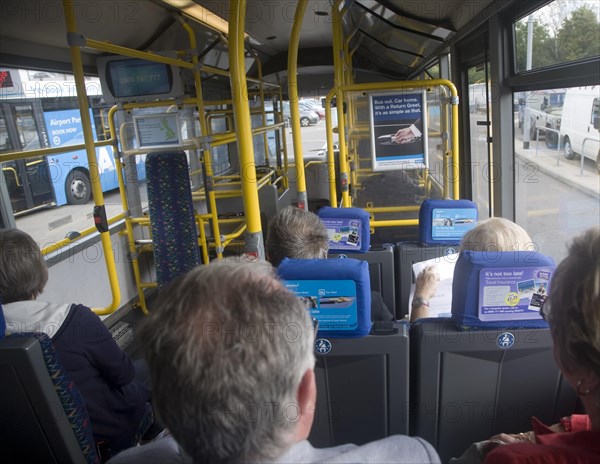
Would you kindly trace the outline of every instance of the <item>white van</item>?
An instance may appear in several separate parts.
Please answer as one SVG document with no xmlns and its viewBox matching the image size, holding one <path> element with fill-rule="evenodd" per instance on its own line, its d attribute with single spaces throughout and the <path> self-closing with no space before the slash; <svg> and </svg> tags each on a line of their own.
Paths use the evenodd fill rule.
<svg viewBox="0 0 600 464">
<path fill-rule="evenodd" d="M 564 151 L 566 159 L 573 159 L 577 153 L 595 161 L 600 172 L 600 134 L 599 130 L 600 120 L 600 86 L 568 88 L 564 100 L 560 129 L 560 136 L 564 146 Z"/>
</svg>

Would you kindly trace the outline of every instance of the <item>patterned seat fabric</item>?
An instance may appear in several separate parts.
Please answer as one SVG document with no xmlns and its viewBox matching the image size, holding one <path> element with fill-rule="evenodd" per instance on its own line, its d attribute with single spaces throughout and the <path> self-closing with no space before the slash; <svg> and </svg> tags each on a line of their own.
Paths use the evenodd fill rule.
<svg viewBox="0 0 600 464">
<path fill-rule="evenodd" d="M 33 337 L 37 339 L 39 343 L 49 375 L 53 383 L 66 415 L 70 423 L 77 440 L 88 464 L 96 464 L 100 462 L 96 449 L 89 416 L 82 396 L 74 382 L 70 380 L 61 362 L 49 337 L 43 333 L 15 333 L 10 335 L 12 337 L 20 336 L 25 337 Z"/>
<path fill-rule="evenodd" d="M 147 188 L 155 264 L 158 284 L 162 286 L 200 264 L 200 251 L 198 245 L 198 235 L 195 222 L 187 160 L 185 152 L 153 153 L 147 156 L 146 161 Z"/>
</svg>

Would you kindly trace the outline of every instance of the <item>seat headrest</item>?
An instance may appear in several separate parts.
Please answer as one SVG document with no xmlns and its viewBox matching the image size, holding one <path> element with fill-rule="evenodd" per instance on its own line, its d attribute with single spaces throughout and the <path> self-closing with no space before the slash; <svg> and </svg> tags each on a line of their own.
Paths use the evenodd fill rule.
<svg viewBox="0 0 600 464">
<path fill-rule="evenodd" d="M 288 288 L 301 298 L 311 313 L 319 322 L 319 336 L 327 336 L 333 338 L 347 338 L 360 337 L 368 334 L 371 327 L 371 295 L 368 262 L 346 258 L 322 259 L 291 259 L 285 258 L 278 268 L 278 272 Z"/>
<path fill-rule="evenodd" d="M 362 209 L 358 208 L 336 208 L 325 206 L 318 211 L 318 215 L 324 224 L 328 231 L 329 239 L 329 251 L 335 253 L 362 253 L 368 251 L 370 246 L 370 218 L 369 213 Z"/>
<path fill-rule="evenodd" d="M 6 328 L 6 324 L 4 314 L 3 312 L 2 301 L 0 297 L 0 338 L 4 337 L 5 336 Z"/>
<path fill-rule="evenodd" d="M 549 290 L 550 279 L 555 267 L 553 259 L 537 252 L 529 251 L 511 251 L 507 252 L 491 251 L 476 252 L 472 251 L 461 251 L 454 270 L 452 298 L 452 320 L 460 326 L 484 328 L 517 328 L 521 327 L 536 328 L 545 328 L 549 326 L 538 313 Z"/>
<path fill-rule="evenodd" d="M 458 245 L 466 232 L 475 227 L 478 217 L 478 213 L 476 204 L 469 200 L 457 200 L 425 199 L 422 204 L 419 213 L 419 241 L 424 244 L 429 245 L 445 244 L 450 245 Z"/>
</svg>

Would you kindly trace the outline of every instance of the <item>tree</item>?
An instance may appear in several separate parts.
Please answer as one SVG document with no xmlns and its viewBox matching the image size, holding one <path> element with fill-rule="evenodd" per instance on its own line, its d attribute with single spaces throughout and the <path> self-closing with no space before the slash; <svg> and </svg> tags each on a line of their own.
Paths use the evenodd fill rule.
<svg viewBox="0 0 600 464">
<path fill-rule="evenodd" d="M 558 34 L 559 44 L 559 55 L 560 61 L 571 61 L 588 57 L 600 55 L 600 24 L 597 19 L 595 13 L 586 5 L 585 5 L 573 11 L 571 15 L 564 23 Z"/>
<path fill-rule="evenodd" d="M 533 26 L 532 63 L 532 68 L 536 68 L 543 67 L 557 63 L 557 57 L 554 50 L 554 42 L 545 25 L 536 20 Z M 515 33 L 516 65 L 517 72 L 526 70 L 527 48 L 527 19 L 515 22 Z"/>
</svg>

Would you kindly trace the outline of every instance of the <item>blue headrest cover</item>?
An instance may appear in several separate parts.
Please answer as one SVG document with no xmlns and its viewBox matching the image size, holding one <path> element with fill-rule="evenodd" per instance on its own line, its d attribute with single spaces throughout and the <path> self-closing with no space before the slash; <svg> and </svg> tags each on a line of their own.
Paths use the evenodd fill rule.
<svg viewBox="0 0 600 464">
<path fill-rule="evenodd" d="M 358 228 L 358 243 L 347 244 L 337 242 L 331 239 L 330 234 L 329 249 L 330 252 L 350 253 L 354 252 L 361 253 L 368 251 L 370 246 L 370 214 L 361 208 L 336 208 L 325 206 L 318 211 L 318 215 L 325 224 L 328 229 L 344 227 L 354 227 L 351 223 L 353 219 L 355 224 L 360 224 Z"/>
<path fill-rule="evenodd" d="M 477 207 L 475 203 L 469 200 L 454 200 L 432 199 L 425 199 L 422 204 L 419 211 L 419 241 L 424 244 L 429 245 L 443 244 L 454 245 L 458 245 L 462 237 L 466 231 L 475 226 L 477 218 Z M 448 215 L 452 217 L 452 210 L 456 210 L 456 214 L 463 216 L 467 210 L 471 210 L 470 216 L 474 216 L 475 221 L 457 225 L 452 229 L 447 230 L 445 236 L 434 237 L 434 232 L 433 215 L 434 209 L 448 210 Z M 465 219 L 469 220 L 474 218 L 470 217 Z M 448 217 L 449 220 L 453 218 Z"/>
<path fill-rule="evenodd" d="M 331 280 L 349 280 L 354 282 L 356 286 L 357 325 L 355 329 L 341 331 L 333 329 L 329 330 L 320 328 L 318 336 L 351 338 L 362 337 L 369 333 L 371 326 L 371 291 L 369 271 L 367 262 L 348 258 L 316 259 L 293 259 L 285 258 L 278 268 L 279 276 L 285 281 L 298 280 L 324 281 Z"/>
<path fill-rule="evenodd" d="M 480 271 L 485 268 L 503 269 L 507 270 L 518 268 L 534 268 L 549 267 L 553 270 L 555 266 L 553 259 L 537 252 L 529 251 L 510 251 L 506 252 L 492 251 L 477 252 L 465 250 L 461 252 L 455 265 L 452 294 L 451 318 L 459 326 L 482 328 L 547 328 L 548 324 L 542 319 L 518 319 L 498 321 L 480 321 L 479 313 Z"/>
<path fill-rule="evenodd" d="M 6 326 L 5 318 L 3 312 L 1 297 L 0 298 L 0 338 L 2 338 L 5 336 Z"/>
</svg>

